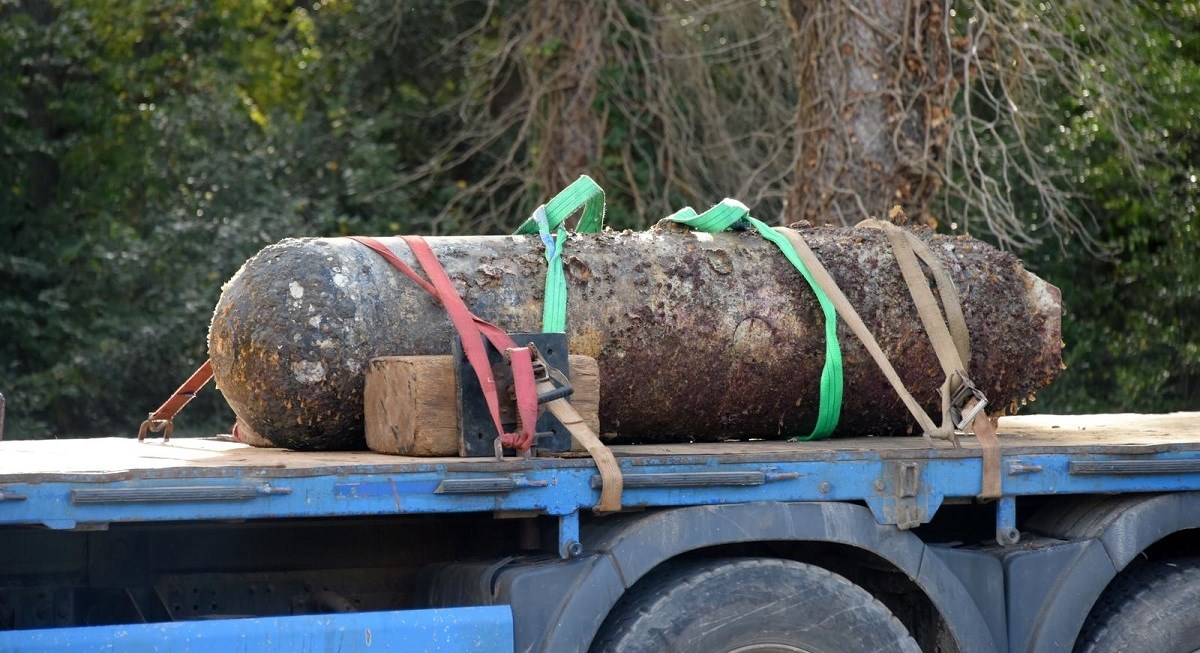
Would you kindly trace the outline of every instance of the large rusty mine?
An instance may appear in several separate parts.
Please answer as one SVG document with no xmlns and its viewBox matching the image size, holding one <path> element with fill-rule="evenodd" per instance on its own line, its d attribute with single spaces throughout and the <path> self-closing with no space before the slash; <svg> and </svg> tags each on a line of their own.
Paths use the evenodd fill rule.
<svg viewBox="0 0 1200 653">
<path fill-rule="evenodd" d="M 751 231 L 704 235 L 666 224 L 647 231 L 575 235 L 566 246 L 564 260 L 569 289 L 568 333 L 571 352 L 596 357 L 601 371 L 601 425 L 605 439 L 638 442 L 804 437 L 815 423 L 824 353 L 823 318 L 813 293 L 776 248 Z M 449 353 L 453 330 L 440 305 L 376 254 L 352 239 L 287 239 L 258 252 L 225 286 L 210 327 L 209 344 L 217 384 L 242 423 L 276 445 L 299 449 L 343 449 L 364 447 L 362 399 L 367 362 L 376 356 Z M 1025 270 L 1016 257 L 969 238 L 923 234 L 955 279 L 971 336 L 971 376 L 997 411 L 1027 398 L 1058 375 L 1061 366 L 1060 299 L 1058 290 Z M 940 414 L 938 388 L 944 377 L 882 231 L 818 226 L 801 232 L 853 304 L 915 397 L 934 415 Z M 512 332 L 539 330 L 545 268 L 542 246 L 536 236 L 432 237 L 428 241 L 473 313 Z M 900 435 L 914 431 L 912 418 L 858 340 L 842 324 L 838 327 L 845 365 L 845 395 L 837 435 Z M 380 239 L 402 259 L 417 267 L 408 247 L 397 237 Z"/>
</svg>

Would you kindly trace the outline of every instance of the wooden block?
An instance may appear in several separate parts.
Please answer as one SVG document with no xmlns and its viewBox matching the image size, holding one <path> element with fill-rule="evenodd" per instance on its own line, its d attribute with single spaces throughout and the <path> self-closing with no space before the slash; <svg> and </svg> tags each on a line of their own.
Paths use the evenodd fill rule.
<svg viewBox="0 0 1200 653">
<path fill-rule="evenodd" d="M 365 435 L 368 447 L 375 452 L 414 456 L 453 456 L 459 453 L 458 418 L 453 357 L 447 355 L 433 356 L 400 356 L 375 358 L 370 361 L 366 375 L 364 398 Z M 572 354 L 569 361 L 571 382 L 575 390 L 570 402 L 594 431 L 599 434 L 599 371 L 595 358 Z"/>
</svg>

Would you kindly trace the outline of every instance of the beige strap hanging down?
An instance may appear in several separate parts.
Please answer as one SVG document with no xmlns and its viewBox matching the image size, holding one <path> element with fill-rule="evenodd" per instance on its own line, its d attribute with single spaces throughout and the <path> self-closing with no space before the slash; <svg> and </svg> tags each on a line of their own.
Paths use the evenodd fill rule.
<svg viewBox="0 0 1200 653">
<path fill-rule="evenodd" d="M 585 421 L 564 397 L 545 404 L 547 410 L 556 417 L 571 434 L 574 439 L 582 445 L 593 459 L 598 469 L 602 484 L 600 498 L 594 510 L 601 513 L 616 512 L 621 509 L 623 488 L 623 478 L 618 464 L 612 452 L 587 425 Z M 538 385 L 539 394 L 555 390 L 554 384 L 548 381 L 540 381 Z"/>
<path fill-rule="evenodd" d="M 936 437 L 949 440 L 957 448 L 954 413 L 957 398 L 965 396 L 961 413 L 970 416 L 969 424 L 959 423 L 958 428 L 972 428 L 980 444 L 982 459 L 982 498 L 995 498 L 1001 496 L 999 445 L 992 422 L 983 410 L 986 403 L 965 375 L 969 358 L 969 337 L 957 292 L 949 275 L 926 244 L 910 232 L 884 221 L 868 220 L 859 226 L 882 229 L 886 233 L 924 326 L 946 378 L 941 388 L 942 418 L 940 425 L 936 424 L 909 392 L 867 328 L 829 273 L 798 232 L 787 228 L 777 228 L 789 241 L 813 277 L 831 299 L 837 311 L 870 354 L 918 423 L 927 438 Z M 945 319 L 917 261 L 918 256 L 932 271 L 945 309 Z"/>
</svg>

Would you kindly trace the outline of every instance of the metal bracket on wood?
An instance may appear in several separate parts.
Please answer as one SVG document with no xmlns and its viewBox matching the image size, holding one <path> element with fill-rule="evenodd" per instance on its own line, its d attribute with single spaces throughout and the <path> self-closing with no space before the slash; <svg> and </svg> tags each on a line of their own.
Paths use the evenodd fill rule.
<svg viewBox="0 0 1200 653">
<path fill-rule="evenodd" d="M 496 456 L 495 441 L 498 437 L 488 405 L 478 380 L 464 352 L 460 338 L 455 338 L 451 345 L 451 352 L 455 359 L 456 369 L 456 385 L 459 414 L 460 455 L 467 457 Z M 500 418 L 506 428 L 516 428 L 517 416 L 515 398 L 511 393 L 513 386 L 512 372 L 502 353 L 498 351 L 489 343 L 485 343 L 489 359 L 492 365 L 495 383 L 500 402 Z M 566 335 L 562 333 L 513 333 L 512 337 L 519 346 L 531 342 L 545 358 L 547 364 L 569 376 L 569 361 Z M 569 432 L 554 415 L 547 412 L 538 417 L 535 431 L 538 435 L 536 446 L 541 451 L 556 452 L 571 451 L 571 437 Z"/>
</svg>

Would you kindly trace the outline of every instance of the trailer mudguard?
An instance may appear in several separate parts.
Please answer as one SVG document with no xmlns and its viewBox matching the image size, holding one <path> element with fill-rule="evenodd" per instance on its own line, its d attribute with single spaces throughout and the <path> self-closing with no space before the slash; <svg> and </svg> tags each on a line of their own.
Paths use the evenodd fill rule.
<svg viewBox="0 0 1200 653">
<path fill-rule="evenodd" d="M 1161 494 L 1090 495 L 1064 498 L 1039 511 L 1025 525 L 1025 529 L 1063 541 L 1056 552 L 1046 551 L 1046 555 L 1058 555 L 1057 566 L 1063 570 L 1056 578 L 1045 578 L 1046 561 L 1025 561 L 1023 555 L 1005 562 L 1009 597 L 1046 597 L 1036 609 L 1010 610 L 1010 639 L 1013 651 L 1070 651 L 1091 608 L 1112 579 L 1143 551 L 1166 536 L 1185 530 L 1200 528 L 1200 491 Z M 1031 563 L 1027 573 L 1020 568 L 1023 561 Z"/>
<path fill-rule="evenodd" d="M 417 596 L 431 607 L 448 605 L 511 604 L 517 652 L 586 652 L 610 610 L 627 589 L 658 565 L 681 554 L 710 547 L 738 543 L 799 541 L 839 543 L 868 551 L 894 564 L 921 588 L 944 617 L 962 653 L 1003 651 L 1004 632 L 994 632 L 969 592 L 941 558 L 912 533 L 877 523 L 867 507 L 845 503 L 796 503 L 766 502 L 688 507 L 614 516 L 598 520 L 583 530 L 584 555 L 569 561 L 545 558 L 514 560 L 507 563 L 453 563 L 425 575 Z M 1002 582 L 999 564 L 995 564 L 994 583 Z"/>
</svg>

